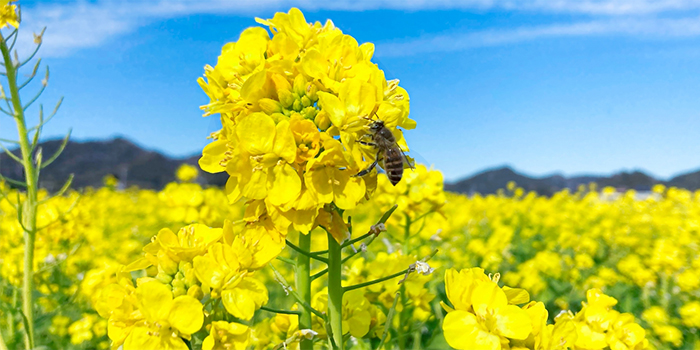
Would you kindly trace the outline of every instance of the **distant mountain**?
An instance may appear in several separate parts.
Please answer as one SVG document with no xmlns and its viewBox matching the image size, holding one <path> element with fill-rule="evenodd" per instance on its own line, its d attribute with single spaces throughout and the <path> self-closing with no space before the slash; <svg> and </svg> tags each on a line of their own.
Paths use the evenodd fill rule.
<svg viewBox="0 0 700 350">
<path fill-rule="evenodd" d="M 495 193 L 499 189 L 505 188 L 508 182 L 512 181 L 527 191 L 534 191 L 542 195 L 550 195 L 563 189 L 567 188 L 573 191 L 577 190 L 580 185 L 585 185 L 594 182 L 600 187 L 610 186 L 621 189 L 634 189 L 640 191 L 649 191 L 654 184 L 661 184 L 694 190 L 700 189 L 700 171 L 690 173 L 677 176 L 668 181 L 662 181 L 640 171 L 626 172 L 617 173 L 610 176 L 587 176 L 565 177 L 561 175 L 554 175 L 543 177 L 532 177 L 518 173 L 508 166 L 484 171 L 468 178 L 452 183 L 445 184 L 445 189 L 449 191 L 468 194 L 478 193 L 487 194 Z"/>
<path fill-rule="evenodd" d="M 199 159 L 198 155 L 186 158 L 177 159 L 168 157 L 157 152 L 145 150 L 137 145 L 123 138 L 116 138 L 108 141 L 69 142 L 61 155 L 51 164 L 41 171 L 40 186 L 52 190 L 60 188 L 70 174 L 74 173 L 73 188 L 79 188 L 90 186 L 97 187 L 102 186 L 103 178 L 107 175 L 111 174 L 117 177 L 127 186 L 138 186 L 142 188 L 157 189 L 163 188 L 167 183 L 175 180 L 175 171 L 183 163 L 195 165 Z M 0 156 L 0 173 L 14 179 L 23 179 L 23 168 L 3 152 Z M 225 174 L 211 174 L 200 172 L 200 181 L 205 184 L 224 186 L 227 177 Z M 61 144 L 61 140 L 51 140 L 40 144 L 45 159 L 54 153 Z"/>
<path fill-rule="evenodd" d="M 124 138 L 116 138 L 111 140 L 79 142 L 70 141 L 60 157 L 41 172 L 40 186 L 52 190 L 57 190 L 66 180 L 71 173 L 75 174 L 73 187 L 77 188 L 102 186 L 103 178 L 111 173 L 127 186 L 138 186 L 142 188 L 161 189 L 168 183 L 175 180 L 175 171 L 183 163 L 196 165 L 200 155 L 183 158 L 172 158 L 153 151 L 146 150 Z M 533 177 L 522 174 L 509 167 L 505 166 L 484 171 L 465 179 L 445 184 L 445 189 L 454 192 L 470 194 L 476 193 L 491 194 L 504 187 L 512 180 L 527 191 L 534 191 L 543 195 L 550 195 L 565 188 L 576 190 L 579 185 L 585 185 L 594 182 L 601 186 L 611 186 L 622 189 L 648 190 L 657 183 L 693 190 L 700 190 L 700 170 L 679 175 L 667 181 L 662 181 L 640 171 L 616 173 L 610 176 L 584 176 L 566 177 L 558 174 L 542 177 Z M 23 168 L 3 152 L 0 156 L 0 174 L 15 179 L 23 179 Z M 199 182 L 205 185 L 224 186 L 228 176 L 224 173 L 212 174 L 200 172 Z M 52 140 L 41 143 L 42 151 L 45 159 L 55 152 L 61 144 L 61 140 Z"/>
</svg>

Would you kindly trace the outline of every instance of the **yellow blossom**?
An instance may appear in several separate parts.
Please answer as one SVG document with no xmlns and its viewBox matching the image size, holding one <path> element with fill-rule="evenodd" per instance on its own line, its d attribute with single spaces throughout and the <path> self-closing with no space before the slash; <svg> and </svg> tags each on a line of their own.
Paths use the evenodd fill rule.
<svg viewBox="0 0 700 350">
<path fill-rule="evenodd" d="M 224 349 L 231 350 L 245 350 L 248 344 L 250 332 L 249 327 L 238 323 L 221 321 L 216 321 L 211 324 L 210 334 L 203 340 L 202 349 L 207 350 Z"/>
<path fill-rule="evenodd" d="M 137 303 L 142 319 L 134 324 L 133 328 L 129 333 L 124 342 L 124 350 L 149 349 L 189 349 L 183 339 L 190 339 L 192 333 L 197 332 L 202 326 L 204 318 L 202 311 L 202 305 L 195 299 L 187 295 L 173 298 L 172 293 L 162 284 L 151 279 L 139 285 L 136 290 Z"/>
</svg>

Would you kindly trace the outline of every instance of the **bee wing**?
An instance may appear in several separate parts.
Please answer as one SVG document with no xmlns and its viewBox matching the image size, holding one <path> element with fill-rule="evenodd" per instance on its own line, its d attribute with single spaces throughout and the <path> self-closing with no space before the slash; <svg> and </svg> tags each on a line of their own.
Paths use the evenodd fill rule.
<svg viewBox="0 0 700 350">
<path fill-rule="evenodd" d="M 402 157 L 404 162 L 410 169 L 415 170 L 415 159 L 409 156 L 400 148 L 398 144 L 396 144 L 396 146 L 401 152 Z"/>
</svg>

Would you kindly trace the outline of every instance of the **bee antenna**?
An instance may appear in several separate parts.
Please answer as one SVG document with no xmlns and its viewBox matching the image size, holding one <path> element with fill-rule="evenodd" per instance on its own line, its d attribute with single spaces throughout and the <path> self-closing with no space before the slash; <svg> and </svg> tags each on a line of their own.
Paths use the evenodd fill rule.
<svg viewBox="0 0 700 350">
<path fill-rule="evenodd" d="M 377 110 L 378 112 L 379 105 L 377 104 L 370 113 L 367 117 L 365 117 L 366 119 L 371 120 L 372 120 L 372 116 L 377 116 L 378 120 L 379 119 L 377 115 Z"/>
</svg>

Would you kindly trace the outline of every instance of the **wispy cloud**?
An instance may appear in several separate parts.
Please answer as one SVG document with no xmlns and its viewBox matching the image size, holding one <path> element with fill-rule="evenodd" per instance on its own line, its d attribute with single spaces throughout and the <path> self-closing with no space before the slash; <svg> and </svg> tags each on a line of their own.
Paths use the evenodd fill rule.
<svg viewBox="0 0 700 350">
<path fill-rule="evenodd" d="M 684 30 L 681 26 L 686 24 L 697 25 L 696 19 L 667 20 L 635 19 L 639 17 L 651 17 L 664 13 L 700 10 L 700 0 L 461 0 L 348 0 L 326 1 L 303 0 L 299 1 L 281 0 L 179 0 L 133 1 L 102 1 L 90 2 L 82 1 L 47 3 L 41 2 L 23 9 L 23 35 L 30 36 L 32 32 L 39 32 L 43 26 L 49 27 L 42 56 L 56 56 L 69 55 L 77 49 L 100 46 L 119 36 L 129 33 L 144 25 L 166 19 L 196 14 L 259 14 L 274 9 L 288 8 L 294 6 L 310 10 L 342 10 L 353 11 L 387 9 L 415 11 L 425 9 L 456 9 L 481 11 L 494 10 L 584 14 L 605 17 L 606 19 L 583 23 L 565 24 L 513 30 L 472 33 L 461 36 L 440 36 L 387 45 L 392 51 L 418 43 L 436 45 L 436 50 L 454 50 L 477 46 L 494 45 L 546 37 L 612 33 L 645 33 L 654 28 L 676 32 Z"/>
<path fill-rule="evenodd" d="M 557 24 L 534 27 L 524 27 L 506 30 L 490 30 L 459 34 L 435 35 L 378 45 L 377 54 L 385 57 L 390 56 L 406 56 L 424 53 L 461 51 L 473 48 L 495 46 L 530 41 L 547 38 L 613 35 L 623 35 L 650 38 L 687 37 L 700 36 L 700 17 L 664 19 L 652 18 L 618 18 L 566 24 Z"/>
</svg>

